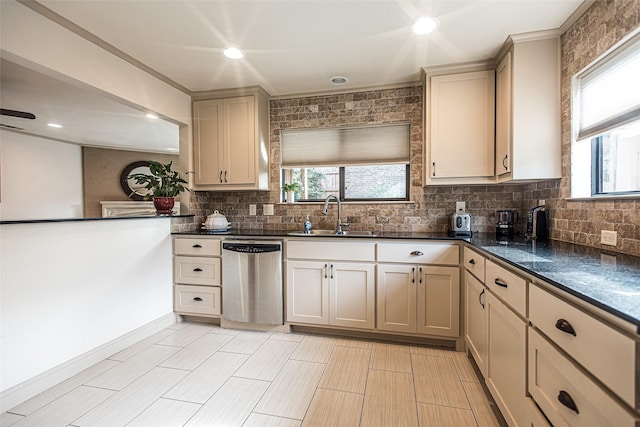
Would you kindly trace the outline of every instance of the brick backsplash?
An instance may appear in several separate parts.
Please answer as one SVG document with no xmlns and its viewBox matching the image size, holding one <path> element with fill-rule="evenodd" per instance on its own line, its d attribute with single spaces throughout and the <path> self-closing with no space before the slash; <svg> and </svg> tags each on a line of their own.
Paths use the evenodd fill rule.
<svg viewBox="0 0 640 427">
<path fill-rule="evenodd" d="M 546 202 L 552 238 L 600 248 L 600 229 L 617 230 L 619 246 L 608 249 L 640 256 L 640 201 L 569 201 L 571 121 L 571 77 L 637 26 L 640 6 L 637 0 L 598 1 L 562 36 L 562 179 L 526 184 L 422 187 L 423 159 L 423 86 L 271 100 L 270 105 L 270 192 L 194 192 L 190 205 L 198 223 L 215 209 L 222 211 L 235 227 L 247 229 L 300 230 L 307 214 L 316 228 L 333 228 L 335 224 L 334 206 L 327 217 L 320 215 L 321 205 L 304 203 L 280 204 L 279 186 L 280 130 L 290 128 L 333 127 L 340 126 L 405 122 L 411 123 L 411 170 L 410 185 L 411 203 L 346 203 L 343 212 L 354 230 L 446 232 L 448 228 L 448 216 L 455 211 L 455 201 L 465 201 L 472 218 L 472 229 L 476 232 L 493 232 L 495 228 L 495 210 L 512 209 L 518 211 L 521 217 L 517 231 L 524 234 L 526 213 L 542 199 Z M 262 216 L 262 204 L 275 204 L 274 216 Z M 257 204 L 257 216 L 249 216 L 249 204 Z"/>
</svg>

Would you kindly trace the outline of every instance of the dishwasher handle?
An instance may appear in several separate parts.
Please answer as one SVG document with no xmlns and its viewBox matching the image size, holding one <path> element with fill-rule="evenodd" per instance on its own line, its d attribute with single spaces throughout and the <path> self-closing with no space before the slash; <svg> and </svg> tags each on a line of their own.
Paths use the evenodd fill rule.
<svg viewBox="0 0 640 427">
<path fill-rule="evenodd" d="M 257 243 L 223 242 L 223 250 L 241 253 L 259 253 L 280 252 L 282 248 L 280 243 Z"/>
</svg>

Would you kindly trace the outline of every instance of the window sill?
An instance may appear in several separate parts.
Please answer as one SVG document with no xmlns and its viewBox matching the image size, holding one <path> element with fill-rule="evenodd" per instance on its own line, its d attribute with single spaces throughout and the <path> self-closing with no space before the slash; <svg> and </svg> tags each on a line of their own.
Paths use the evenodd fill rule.
<svg viewBox="0 0 640 427">
<path fill-rule="evenodd" d="M 613 200 L 640 200 L 640 194 L 629 194 L 627 195 L 603 195 L 583 197 L 569 197 L 564 200 L 571 201 L 582 201 Z"/>
</svg>

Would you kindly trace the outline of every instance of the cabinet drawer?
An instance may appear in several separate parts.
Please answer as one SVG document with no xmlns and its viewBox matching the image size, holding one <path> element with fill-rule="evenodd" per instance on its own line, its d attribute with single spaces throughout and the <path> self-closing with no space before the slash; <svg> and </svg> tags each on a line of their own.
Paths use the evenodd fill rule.
<svg viewBox="0 0 640 427">
<path fill-rule="evenodd" d="M 338 261 L 375 261 L 375 244 L 371 242 L 360 242 L 340 241 L 334 242 L 322 241 L 318 241 L 314 238 L 309 238 L 314 241 L 303 241 L 291 240 L 286 243 L 287 258 L 292 259 L 328 259 Z"/>
<path fill-rule="evenodd" d="M 529 364 L 528 368 L 529 382 L 529 392 L 553 425 L 557 427 L 566 426 L 588 426 L 601 427 L 605 426 L 626 427 L 636 427 L 638 419 L 633 413 L 617 402 L 612 397 L 589 378 L 536 331 L 530 328 L 529 341 Z"/>
<path fill-rule="evenodd" d="M 221 315 L 221 291 L 220 287 L 197 286 L 177 285 L 174 288 L 174 308 L 177 313 L 186 313 L 216 315 Z"/>
<path fill-rule="evenodd" d="M 485 264 L 486 260 L 484 256 L 481 255 L 475 251 L 467 247 L 464 247 L 463 256 L 463 263 L 464 267 L 480 280 L 483 284 L 485 280 Z"/>
<path fill-rule="evenodd" d="M 174 254 L 178 255 L 197 256 L 220 256 L 221 252 L 219 239 L 199 238 L 174 238 Z"/>
<path fill-rule="evenodd" d="M 220 275 L 220 258 L 188 257 L 174 256 L 174 282 L 181 284 L 207 285 L 212 286 L 221 284 Z"/>
<path fill-rule="evenodd" d="M 637 349 L 638 343 L 602 322 L 533 284 L 530 288 L 529 316 L 532 324 L 631 406 L 637 409 L 639 397 L 637 393 L 640 375 Z"/>
<path fill-rule="evenodd" d="M 498 265 L 491 261 L 486 260 L 486 286 L 507 303 L 510 307 L 526 318 L 526 280 L 512 273 L 506 269 Z"/>
<path fill-rule="evenodd" d="M 377 248 L 377 258 L 379 262 L 407 263 L 416 264 L 434 264 L 459 265 L 459 245 L 455 244 L 437 243 L 378 243 Z"/>
</svg>

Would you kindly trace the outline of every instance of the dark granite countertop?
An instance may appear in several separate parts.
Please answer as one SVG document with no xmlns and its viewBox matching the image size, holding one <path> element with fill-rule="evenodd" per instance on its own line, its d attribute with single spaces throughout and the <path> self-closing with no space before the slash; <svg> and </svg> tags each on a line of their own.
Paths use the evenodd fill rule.
<svg viewBox="0 0 640 427">
<path fill-rule="evenodd" d="M 640 334 L 640 257 L 602 251 L 598 249 L 574 244 L 556 241 L 543 242 L 529 241 L 521 237 L 498 241 L 494 233 L 476 234 L 471 238 L 450 236 L 446 233 L 392 232 L 382 232 L 375 236 L 367 237 L 357 236 L 357 238 L 372 239 L 460 240 L 468 242 L 473 246 L 550 284 L 637 326 Z M 174 233 L 176 235 L 207 235 L 261 237 L 286 237 L 290 231 L 282 230 L 232 230 L 222 233 L 205 230 L 192 232 Z M 336 239 L 344 239 L 350 237 L 341 237 L 321 236 Z M 320 237 L 304 237 L 312 240 Z"/>
</svg>

